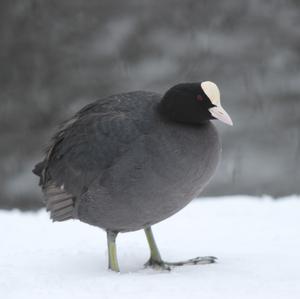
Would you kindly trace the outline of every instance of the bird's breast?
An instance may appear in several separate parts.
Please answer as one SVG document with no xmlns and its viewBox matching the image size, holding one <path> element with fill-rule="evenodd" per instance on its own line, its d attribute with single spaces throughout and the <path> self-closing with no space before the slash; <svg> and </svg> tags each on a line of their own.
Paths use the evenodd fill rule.
<svg viewBox="0 0 300 299">
<path fill-rule="evenodd" d="M 90 195 L 84 206 L 85 213 L 93 213 L 95 217 L 84 217 L 88 219 L 94 219 L 95 225 L 105 228 L 114 229 L 120 231 L 127 231 L 140 229 L 145 226 L 154 224 L 170 216 L 180 210 L 194 198 L 202 190 L 214 173 L 219 160 L 220 148 L 219 138 L 215 128 L 211 123 L 200 127 L 195 127 L 175 125 L 164 126 L 132 144 L 132 148 L 127 151 L 114 165 L 103 174 L 103 179 L 89 190 Z M 87 210 L 88 205 L 91 209 Z"/>
</svg>

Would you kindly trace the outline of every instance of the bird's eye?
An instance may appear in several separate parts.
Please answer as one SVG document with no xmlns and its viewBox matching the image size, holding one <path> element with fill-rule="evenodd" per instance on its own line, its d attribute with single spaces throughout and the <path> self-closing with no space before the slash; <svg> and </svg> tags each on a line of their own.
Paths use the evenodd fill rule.
<svg viewBox="0 0 300 299">
<path fill-rule="evenodd" d="M 197 99 L 196 97 L 197 101 L 203 101 L 203 99 L 202 95 L 198 94 L 200 95 L 197 95 Z"/>
</svg>

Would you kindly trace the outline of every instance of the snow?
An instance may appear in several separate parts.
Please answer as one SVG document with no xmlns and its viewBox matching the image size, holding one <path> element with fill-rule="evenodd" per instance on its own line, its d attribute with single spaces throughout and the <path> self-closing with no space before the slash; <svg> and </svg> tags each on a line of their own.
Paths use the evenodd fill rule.
<svg viewBox="0 0 300 299">
<path fill-rule="evenodd" d="M 161 223 L 154 226 L 153 230 L 163 257 L 167 260 L 173 261 L 190 258 L 200 255 L 213 255 L 219 258 L 217 264 L 179 267 L 167 272 L 142 268 L 149 255 L 145 237 L 142 231 L 119 235 L 117 244 L 121 273 L 114 273 L 107 270 L 106 234 L 99 229 L 76 221 L 61 223 L 51 223 L 46 212 L 28 213 L 0 211 L 0 233 L 2 240 L 0 250 L 0 298 L 73 298 L 123 298 L 220 298 L 224 299 L 245 298 L 300 298 L 300 197 L 292 196 L 279 200 L 268 198 L 254 198 L 243 196 L 234 197 L 208 198 L 194 201 L 179 213 Z"/>
</svg>

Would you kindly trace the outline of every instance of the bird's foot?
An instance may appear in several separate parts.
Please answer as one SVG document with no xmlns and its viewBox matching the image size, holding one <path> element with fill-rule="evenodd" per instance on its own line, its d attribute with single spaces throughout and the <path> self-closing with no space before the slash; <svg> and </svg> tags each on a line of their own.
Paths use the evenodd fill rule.
<svg viewBox="0 0 300 299">
<path fill-rule="evenodd" d="M 172 266 L 176 267 L 174 266 L 194 265 L 201 265 L 215 263 L 217 259 L 216 257 L 212 256 L 206 256 L 202 257 L 198 257 L 184 261 L 176 262 L 165 262 L 167 265 L 172 267 Z"/>
<path fill-rule="evenodd" d="M 171 262 L 157 261 L 150 258 L 148 262 L 145 265 L 145 267 L 149 267 L 160 270 L 165 270 L 170 271 L 172 266 L 173 267 L 188 265 L 201 265 L 215 263 L 217 259 L 216 257 L 212 256 L 206 256 L 202 257 L 198 257 L 184 261 L 176 262 Z"/>
<path fill-rule="evenodd" d="M 161 260 L 159 261 L 155 260 L 151 258 L 150 258 L 146 264 L 144 265 L 147 269 L 149 267 L 154 269 L 157 270 L 171 271 L 171 267 L 167 265 L 167 263 Z"/>
</svg>

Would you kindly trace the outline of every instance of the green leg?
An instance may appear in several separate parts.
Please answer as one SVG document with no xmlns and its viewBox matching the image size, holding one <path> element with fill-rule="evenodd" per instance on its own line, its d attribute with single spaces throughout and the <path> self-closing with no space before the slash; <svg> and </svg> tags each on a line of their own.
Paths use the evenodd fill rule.
<svg viewBox="0 0 300 299">
<path fill-rule="evenodd" d="M 116 243 L 117 232 L 107 231 L 107 237 L 108 249 L 108 253 L 109 263 L 108 268 L 112 270 L 112 271 L 119 272 L 119 267 L 117 258 Z"/>
<path fill-rule="evenodd" d="M 150 257 L 148 261 L 145 265 L 147 267 L 151 267 L 153 268 L 166 270 L 170 271 L 171 269 L 162 259 L 155 241 L 153 233 L 151 227 L 148 227 L 144 229 L 150 250 Z"/>
<path fill-rule="evenodd" d="M 163 261 L 160 254 L 153 235 L 151 227 L 147 227 L 146 229 L 145 227 L 145 232 L 150 249 L 150 253 L 151 253 L 149 261 L 144 265 L 165 270 L 171 270 L 170 266 L 196 265 L 199 264 L 208 264 L 213 263 L 215 262 L 217 258 L 212 256 L 198 257 L 184 261 L 178 262 L 167 262 Z"/>
<path fill-rule="evenodd" d="M 155 241 L 153 233 L 151 227 L 147 227 L 146 229 L 145 227 L 145 232 L 146 236 L 150 249 L 151 257 L 150 255 L 150 260 L 158 262 L 162 262 L 161 256 L 159 252 L 158 248 Z"/>
</svg>

